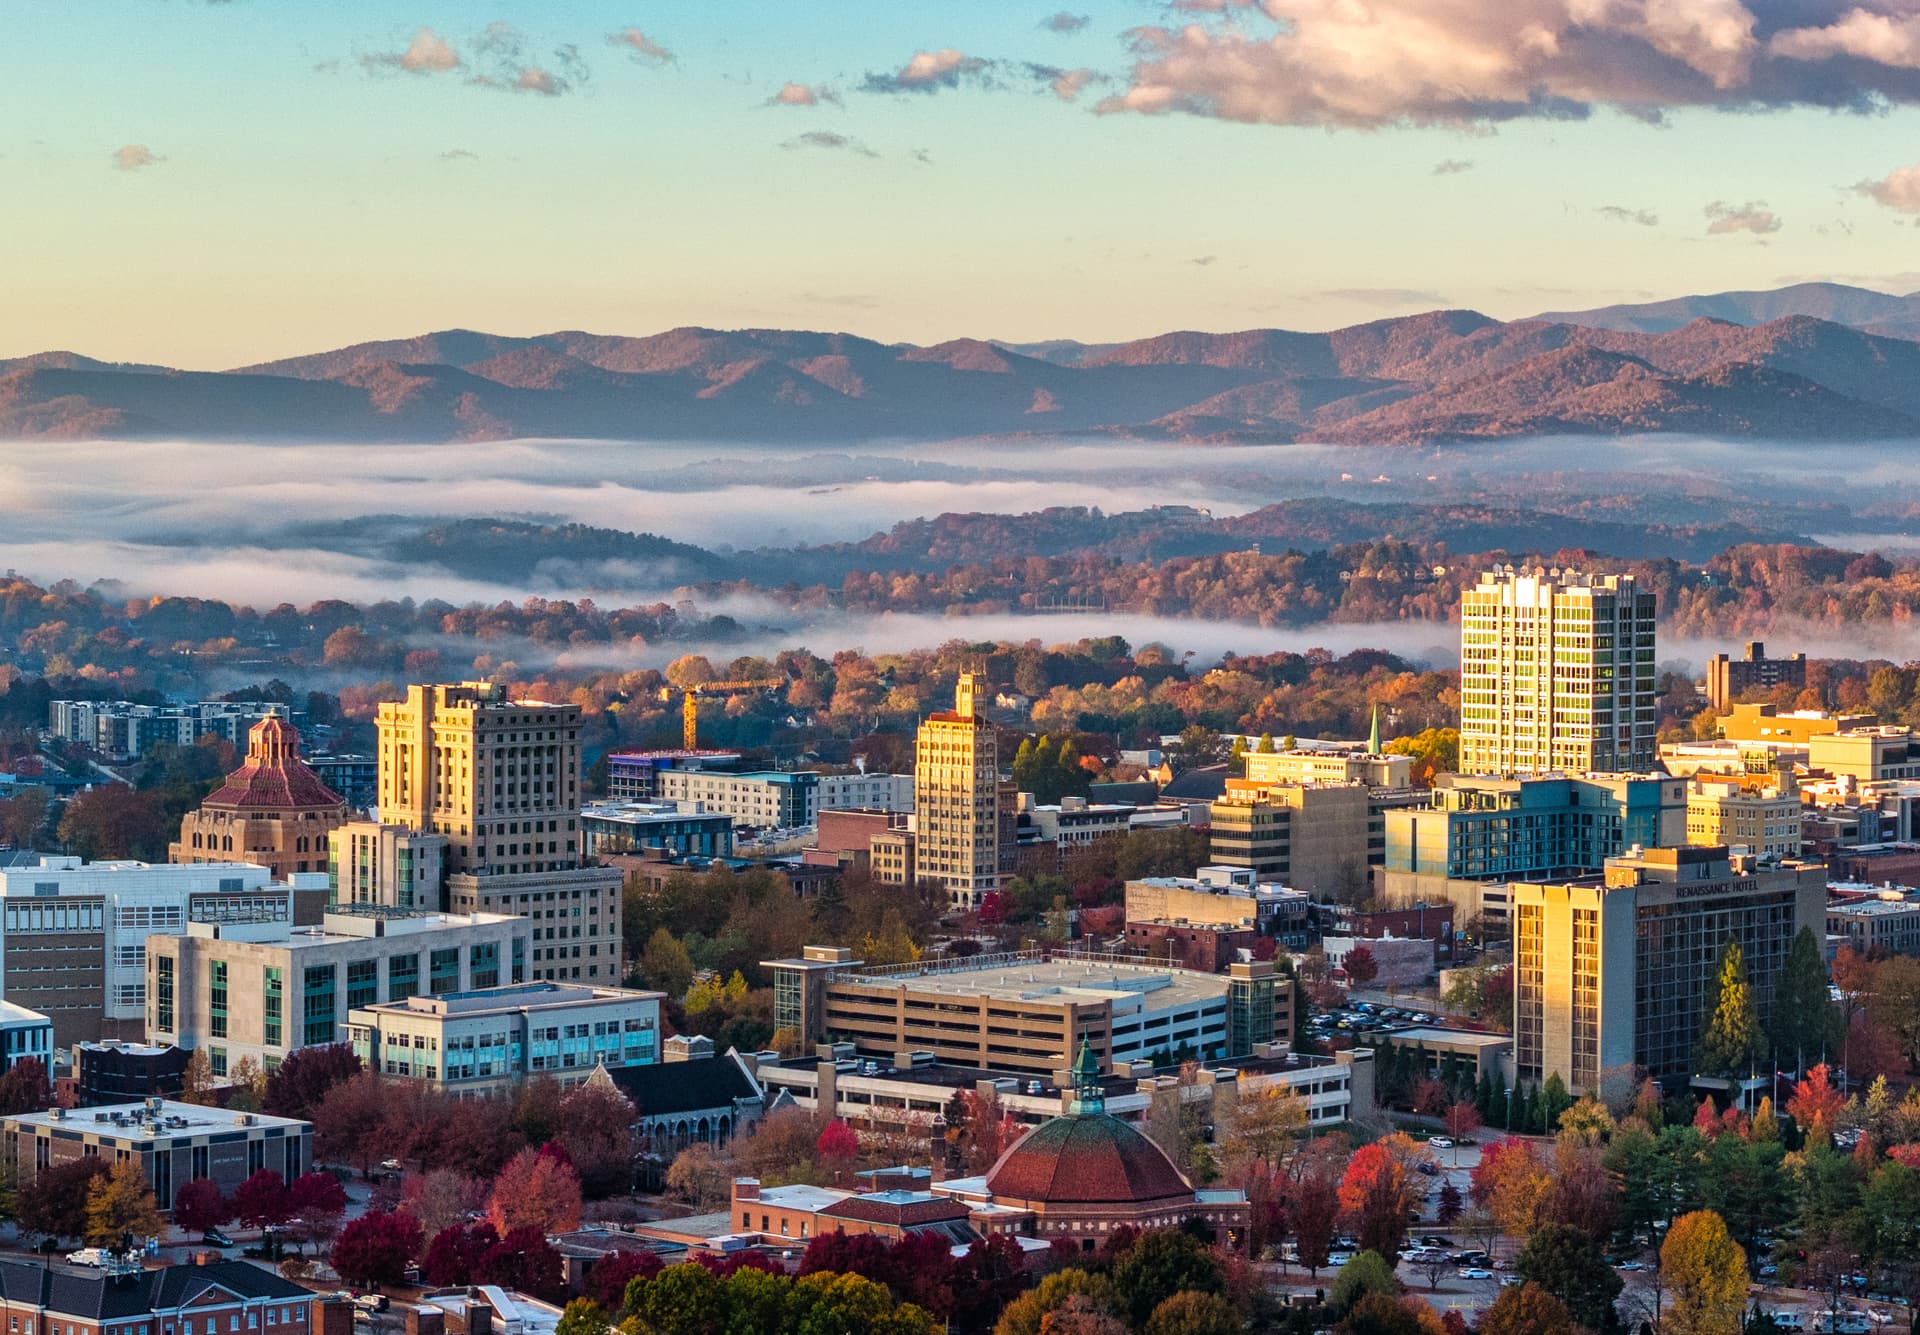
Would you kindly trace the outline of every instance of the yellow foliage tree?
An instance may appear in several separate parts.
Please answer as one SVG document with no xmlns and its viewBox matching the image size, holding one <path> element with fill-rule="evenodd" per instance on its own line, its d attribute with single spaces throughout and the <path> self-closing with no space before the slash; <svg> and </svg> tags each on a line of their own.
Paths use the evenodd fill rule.
<svg viewBox="0 0 1920 1335">
<path fill-rule="evenodd" d="M 1737 1335 L 1741 1328 L 1749 1279 L 1745 1253 L 1731 1237 L 1721 1216 L 1711 1211 L 1695 1211 L 1675 1220 L 1661 1248 L 1661 1275 L 1672 1301 L 1661 1327 L 1665 1335 Z"/>
<path fill-rule="evenodd" d="M 86 1209 L 85 1239 L 90 1245 L 118 1249 L 130 1238 L 137 1246 L 145 1237 L 161 1235 L 164 1225 L 157 1203 L 136 1158 L 116 1162 L 107 1175 L 96 1178 L 89 1190 Z"/>
</svg>

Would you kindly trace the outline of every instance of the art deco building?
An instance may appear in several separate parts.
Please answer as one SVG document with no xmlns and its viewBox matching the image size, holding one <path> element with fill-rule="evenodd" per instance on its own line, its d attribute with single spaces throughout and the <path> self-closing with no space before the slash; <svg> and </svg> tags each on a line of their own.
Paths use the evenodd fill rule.
<svg viewBox="0 0 1920 1335">
<path fill-rule="evenodd" d="M 920 725 L 916 745 L 915 776 L 916 830 L 914 852 L 916 877 L 942 883 L 956 908 L 976 908 L 982 897 L 1002 884 L 1000 785 L 995 728 L 977 709 L 985 684 L 976 673 L 961 673 L 957 687 L 955 710 L 932 714 Z"/>
<path fill-rule="evenodd" d="M 610 984 L 621 978 L 620 894 L 623 878 L 618 870 L 586 866 L 580 848 L 580 710 L 576 706 L 510 698 L 496 682 L 410 686 L 406 701 L 383 703 L 378 710 L 379 820 L 447 837 L 445 907 L 451 913 L 487 912 L 525 916 L 534 921 L 532 979 Z"/>
<path fill-rule="evenodd" d="M 268 867 L 274 880 L 284 881 L 290 873 L 325 872 L 329 834 L 352 816 L 343 798 L 325 785 L 299 756 L 298 734 L 284 718 L 268 717 L 250 728 L 246 762 L 228 777 L 223 786 L 183 819 L 179 840 L 169 847 L 170 863 L 251 862 Z"/>
<path fill-rule="evenodd" d="M 1632 575 L 1590 575 L 1572 571 L 1517 573 L 1510 568 L 1485 574 L 1463 597 L 1460 768 L 1466 774 L 1505 776 L 1552 773 L 1645 773 L 1656 768 L 1655 611 L 1653 594 L 1639 591 Z"/>
</svg>

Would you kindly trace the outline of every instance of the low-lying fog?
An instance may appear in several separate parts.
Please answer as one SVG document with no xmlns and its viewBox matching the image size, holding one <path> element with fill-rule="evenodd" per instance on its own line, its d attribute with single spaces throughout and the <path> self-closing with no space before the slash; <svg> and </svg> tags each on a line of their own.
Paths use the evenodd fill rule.
<svg viewBox="0 0 1920 1335">
<path fill-rule="evenodd" d="M 288 546 L 281 535 L 296 525 L 377 515 L 526 518 L 651 533 L 713 549 L 748 549 L 858 540 L 906 519 L 952 511 L 1014 513 L 1062 505 L 1095 506 L 1113 512 L 1177 502 L 1233 515 L 1289 498 L 1324 496 L 1363 502 L 1462 502 L 1545 508 L 1585 498 L 1618 498 L 1614 518 L 1640 518 L 1639 497 L 1712 523 L 1721 507 L 1762 502 L 1809 514 L 1806 532 L 1882 534 L 1885 547 L 1920 548 L 1920 538 L 1898 533 L 1905 507 L 1920 502 L 1920 480 L 1903 454 L 1862 446 L 1790 447 L 1670 437 L 1617 440 L 1537 440 L 1439 448 L 1217 447 L 1090 439 L 963 441 L 807 454 L 704 446 L 532 440 L 430 446 L 294 445 L 176 442 L 17 442 L 0 446 L 0 564 L 39 581 L 114 581 L 124 592 L 196 595 L 264 605 L 324 598 L 487 600 L 590 595 L 605 604 L 675 599 L 673 583 L 641 565 L 611 587 L 556 588 L 551 581 L 483 582 L 368 557 L 350 546 Z M 948 619 L 907 615 L 851 624 L 771 610 L 741 619 L 767 628 L 768 644 L 857 645 L 882 652 L 963 637 L 1061 640 L 1112 632 L 1213 658 L 1224 650 L 1379 647 L 1442 663 L 1453 656 L 1448 626 L 1316 627 L 1305 633 L 1122 615 Z"/>
</svg>

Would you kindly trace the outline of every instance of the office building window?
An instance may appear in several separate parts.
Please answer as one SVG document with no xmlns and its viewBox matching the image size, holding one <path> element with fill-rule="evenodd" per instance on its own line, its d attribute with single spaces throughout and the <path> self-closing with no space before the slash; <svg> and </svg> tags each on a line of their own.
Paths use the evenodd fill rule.
<svg viewBox="0 0 1920 1335">
<path fill-rule="evenodd" d="M 459 952 L 457 948 L 430 951 L 430 993 L 437 996 L 459 990 Z"/>
<path fill-rule="evenodd" d="M 388 1000 L 398 1002 L 419 993 L 419 958 L 417 954 L 391 956 L 388 961 Z"/>
<path fill-rule="evenodd" d="M 470 987 L 483 988 L 498 986 L 500 980 L 499 959 L 499 947 L 497 942 L 475 944 L 470 948 L 469 957 Z"/>
<path fill-rule="evenodd" d="M 283 970 L 277 966 L 264 969 L 263 1021 L 263 1045 L 275 1048 L 283 1042 L 284 995 Z"/>
<path fill-rule="evenodd" d="M 212 961 L 209 967 L 209 1018 L 211 1037 L 222 1038 L 228 1037 L 228 964 L 223 961 Z"/>
<path fill-rule="evenodd" d="M 172 1031 L 175 1027 L 175 960 L 168 956 L 158 956 L 156 960 L 155 1019 L 156 1027 L 165 1031 Z"/>
<path fill-rule="evenodd" d="M 335 966 L 309 966 L 304 973 L 303 1046 L 331 1044 L 335 1036 L 336 1000 Z"/>
<path fill-rule="evenodd" d="M 351 961 L 347 967 L 347 1004 L 349 1009 L 361 1008 L 373 1005 L 378 1001 L 378 960 Z"/>
</svg>

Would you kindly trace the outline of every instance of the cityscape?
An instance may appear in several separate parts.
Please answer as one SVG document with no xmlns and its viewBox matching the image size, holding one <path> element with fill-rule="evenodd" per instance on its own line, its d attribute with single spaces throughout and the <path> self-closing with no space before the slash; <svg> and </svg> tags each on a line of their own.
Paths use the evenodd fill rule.
<svg viewBox="0 0 1920 1335">
<path fill-rule="evenodd" d="M 1091 0 L 1067 9 L 878 2 L 277 6 L 262 0 L 107 8 L 22 0 L 0 19 L 0 174 L 17 184 L 0 321 L 0 1304 L 11 1335 L 1892 1335 L 1920 1313 L 1920 270 L 1917 0 Z"/>
</svg>

